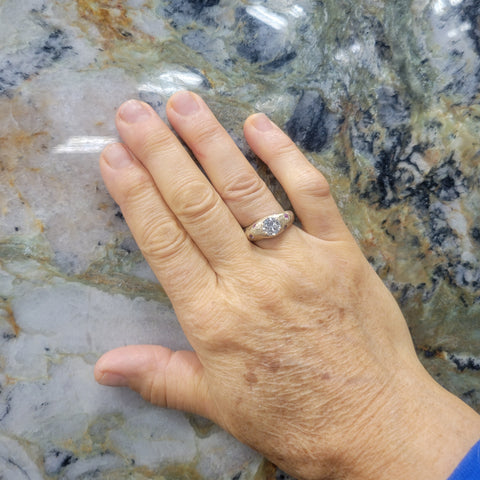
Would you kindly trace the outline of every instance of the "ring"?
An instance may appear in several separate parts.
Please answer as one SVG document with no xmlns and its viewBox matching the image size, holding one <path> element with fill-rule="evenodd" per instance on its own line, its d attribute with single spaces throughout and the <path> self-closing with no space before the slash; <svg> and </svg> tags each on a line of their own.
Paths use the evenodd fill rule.
<svg viewBox="0 0 480 480">
<path fill-rule="evenodd" d="M 272 238 L 277 236 L 284 232 L 287 228 L 293 224 L 294 219 L 294 215 L 292 211 L 284 211 L 284 212 L 267 216 L 260 219 L 245 229 L 245 234 L 250 241 L 253 242 L 263 239 Z"/>
</svg>

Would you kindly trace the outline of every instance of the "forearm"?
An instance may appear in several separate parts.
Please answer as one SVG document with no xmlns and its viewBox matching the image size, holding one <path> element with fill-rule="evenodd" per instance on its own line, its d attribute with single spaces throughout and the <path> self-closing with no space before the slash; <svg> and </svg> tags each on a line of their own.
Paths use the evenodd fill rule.
<svg viewBox="0 0 480 480">
<path fill-rule="evenodd" d="M 418 371 L 399 382 L 390 399 L 386 402 L 382 411 L 378 412 L 379 418 L 372 420 L 370 429 L 366 427 L 360 438 L 368 447 L 363 457 L 358 459 L 359 474 L 351 477 L 356 479 L 397 480 L 413 479 L 432 480 L 446 480 L 472 447 L 480 438 L 480 415 L 459 399 L 440 386 L 419 366 Z"/>
<path fill-rule="evenodd" d="M 384 390 L 382 395 L 374 397 L 345 434 L 338 440 L 331 433 L 326 442 L 324 436 L 320 435 L 310 443 L 305 438 L 305 445 L 296 452 L 307 452 L 307 457 L 299 457 L 294 453 L 281 467 L 296 478 L 304 480 L 324 480 L 332 478 L 350 480 L 447 480 L 457 466 L 480 437 L 480 416 L 463 402 L 436 383 L 418 362 L 415 368 L 400 373 Z M 333 447 L 326 450 L 325 443 Z M 360 404 L 365 398 L 359 398 Z"/>
</svg>

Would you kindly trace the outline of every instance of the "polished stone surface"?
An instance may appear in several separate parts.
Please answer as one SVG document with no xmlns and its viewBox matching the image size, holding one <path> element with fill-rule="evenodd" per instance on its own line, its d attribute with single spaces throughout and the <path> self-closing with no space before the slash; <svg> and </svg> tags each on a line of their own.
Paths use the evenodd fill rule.
<svg viewBox="0 0 480 480">
<path fill-rule="evenodd" d="M 267 479 L 273 475 L 259 456 L 201 418 L 151 407 L 129 391 L 96 386 L 92 373 L 94 362 L 102 352 L 119 345 L 157 342 L 176 349 L 188 347 L 167 299 L 140 255 L 120 213 L 103 186 L 96 161 L 103 146 L 116 137 L 113 120 L 116 107 L 132 96 L 149 102 L 162 114 L 167 97 L 179 89 L 190 88 L 203 96 L 247 153 L 241 134 L 242 120 L 255 111 L 264 111 L 293 137 L 312 161 L 327 176 L 346 219 L 368 258 L 393 292 L 407 317 L 422 362 L 441 383 L 480 411 L 480 171 L 480 6 L 476 0 L 131 0 L 123 2 L 93 1 L 1 0 L 0 5 L 0 379 L 0 471 L 7 479 Z M 249 158 L 288 208 L 288 203 L 269 172 L 249 153 Z"/>
</svg>

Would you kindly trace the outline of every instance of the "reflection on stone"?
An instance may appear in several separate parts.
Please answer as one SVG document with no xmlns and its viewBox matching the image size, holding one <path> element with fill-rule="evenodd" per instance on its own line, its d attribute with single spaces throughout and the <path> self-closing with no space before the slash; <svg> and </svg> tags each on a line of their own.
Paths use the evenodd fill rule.
<svg viewBox="0 0 480 480">
<path fill-rule="evenodd" d="M 67 153 L 96 153 L 100 152 L 109 144 L 116 141 L 116 137 L 107 137 L 87 136 L 79 137 L 75 136 L 70 138 L 65 142 L 53 148 L 53 152 L 58 154 Z"/>
</svg>

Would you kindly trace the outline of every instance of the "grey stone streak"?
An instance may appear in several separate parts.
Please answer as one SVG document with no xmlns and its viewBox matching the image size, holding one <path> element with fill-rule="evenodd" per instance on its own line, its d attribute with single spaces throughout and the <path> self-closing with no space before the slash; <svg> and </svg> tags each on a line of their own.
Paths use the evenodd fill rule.
<svg viewBox="0 0 480 480">
<path fill-rule="evenodd" d="M 8 94 L 19 84 L 37 74 L 42 70 L 61 60 L 63 56 L 67 55 L 73 48 L 69 43 L 66 35 L 61 29 L 50 29 L 50 32 L 47 31 L 45 37 L 37 40 L 34 44 L 6 55 L 0 62 L 0 95 L 4 95 Z"/>
</svg>

